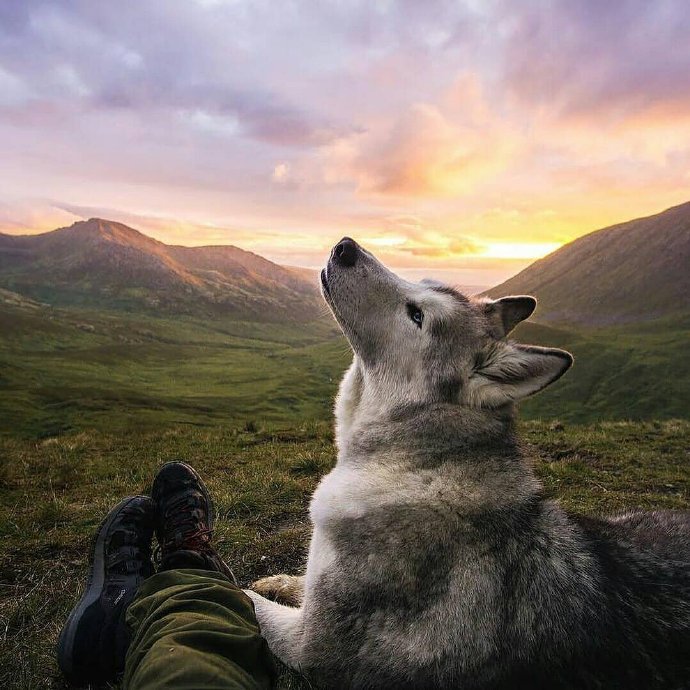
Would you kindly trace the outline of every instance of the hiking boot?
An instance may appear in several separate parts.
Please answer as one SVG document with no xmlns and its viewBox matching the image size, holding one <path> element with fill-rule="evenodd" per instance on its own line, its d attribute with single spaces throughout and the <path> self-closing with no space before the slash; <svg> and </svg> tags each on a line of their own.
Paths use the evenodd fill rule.
<svg viewBox="0 0 690 690">
<path fill-rule="evenodd" d="M 182 462 L 169 462 L 161 468 L 154 480 L 151 491 L 152 497 L 156 504 L 156 535 L 160 546 L 161 560 L 159 570 L 167 570 L 191 568 L 208 570 L 218 572 L 226 576 L 236 584 L 234 575 L 215 550 L 211 543 L 214 521 L 214 510 L 212 501 L 205 485 L 194 469 Z"/>
<path fill-rule="evenodd" d="M 59 667 L 74 684 L 98 683 L 110 680 L 123 670 L 130 634 L 125 621 L 126 610 L 143 581 L 155 572 L 151 558 L 151 546 L 155 516 L 155 504 L 148 496 L 127 497 L 111 510 L 101 525 L 94 539 L 91 556 L 91 568 L 86 589 L 80 601 L 72 611 L 60 635 L 57 648 Z"/>
</svg>

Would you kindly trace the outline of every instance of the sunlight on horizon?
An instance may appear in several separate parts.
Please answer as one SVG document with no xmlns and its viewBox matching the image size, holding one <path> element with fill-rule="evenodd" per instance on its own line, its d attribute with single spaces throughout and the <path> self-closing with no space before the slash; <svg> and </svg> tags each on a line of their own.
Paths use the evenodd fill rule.
<svg viewBox="0 0 690 690">
<path fill-rule="evenodd" d="M 487 246 L 485 251 L 481 252 L 479 256 L 496 259 L 535 259 L 542 258 L 562 246 L 562 243 L 492 243 Z"/>
</svg>

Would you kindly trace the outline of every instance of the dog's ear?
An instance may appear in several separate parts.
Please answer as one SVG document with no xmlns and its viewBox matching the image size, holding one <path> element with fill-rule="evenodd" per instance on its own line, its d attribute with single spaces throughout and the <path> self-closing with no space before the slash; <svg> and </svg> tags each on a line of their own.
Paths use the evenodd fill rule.
<svg viewBox="0 0 690 690">
<path fill-rule="evenodd" d="M 467 397 L 469 405 L 480 407 L 498 407 L 506 403 L 519 400 L 540 391 L 558 379 L 569 369 L 573 362 L 573 356 L 564 350 L 523 345 L 512 343 L 498 342 L 479 354 L 468 380 Z"/>
<path fill-rule="evenodd" d="M 537 300 L 531 296 L 509 296 L 494 300 L 488 300 L 482 303 L 484 312 L 487 316 L 495 329 L 495 335 L 500 338 L 509 334 L 517 324 L 526 319 L 533 313 L 537 305 Z"/>
</svg>

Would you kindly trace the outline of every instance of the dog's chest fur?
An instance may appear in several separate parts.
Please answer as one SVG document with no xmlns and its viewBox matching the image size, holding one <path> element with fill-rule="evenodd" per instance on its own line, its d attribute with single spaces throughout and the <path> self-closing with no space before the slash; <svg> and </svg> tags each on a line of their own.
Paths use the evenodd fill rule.
<svg viewBox="0 0 690 690">
<path fill-rule="evenodd" d="M 313 669 L 319 677 L 346 679 L 355 687 L 366 687 L 366 678 L 377 679 L 377 688 L 416 680 L 417 684 L 451 682 L 470 677 L 488 682 L 501 671 L 492 659 L 518 635 L 545 637 L 549 627 L 539 621 L 538 606 L 523 605 L 518 614 L 518 624 L 507 631 L 506 577 L 529 546 L 528 539 L 543 531 L 544 507 L 533 499 L 530 487 L 514 487 L 508 497 L 502 484 L 519 482 L 518 472 L 494 473 L 494 487 L 487 486 L 486 477 L 470 481 L 468 469 L 451 463 L 428 469 L 411 469 L 389 457 L 387 463 L 356 467 L 340 465 L 322 481 L 310 504 L 314 533 L 310 551 L 304 607 L 308 630 L 303 660 L 307 670 L 312 660 L 321 667 Z M 589 562 L 576 563 L 564 542 L 562 551 L 549 554 L 550 568 L 558 576 L 550 584 L 563 597 L 581 596 L 571 579 L 574 567 L 579 569 L 586 584 Z M 330 659 L 331 669 L 323 668 L 324 657 Z"/>
</svg>

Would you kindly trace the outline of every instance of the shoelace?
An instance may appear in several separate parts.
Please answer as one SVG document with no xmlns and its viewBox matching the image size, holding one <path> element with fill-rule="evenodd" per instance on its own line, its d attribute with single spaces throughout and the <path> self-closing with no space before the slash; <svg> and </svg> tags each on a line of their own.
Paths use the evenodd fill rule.
<svg viewBox="0 0 690 690">
<path fill-rule="evenodd" d="M 157 567 L 161 565 L 166 554 L 179 550 L 196 552 L 202 554 L 206 554 L 230 579 L 234 584 L 238 585 L 235 575 L 211 545 L 211 540 L 214 530 L 209 528 L 205 525 L 203 508 L 205 503 L 202 495 L 194 491 L 182 495 L 170 501 L 166 507 L 163 517 L 165 526 L 165 532 L 171 536 L 155 548 L 153 557 Z"/>
<path fill-rule="evenodd" d="M 106 566 L 113 571 L 123 575 L 136 573 L 145 569 L 145 565 L 151 561 L 151 548 L 146 543 L 142 544 L 140 533 L 132 528 L 124 525 L 113 532 L 106 547 Z"/>
<path fill-rule="evenodd" d="M 204 525 L 202 506 L 202 498 L 196 491 L 191 494 L 184 494 L 173 500 L 167 505 L 163 516 L 165 527 L 165 533 L 170 536 L 164 541 L 155 547 L 153 554 L 154 563 L 159 567 L 166 553 L 178 550 L 196 551 L 201 553 L 211 551 L 210 543 L 214 531 Z"/>
<path fill-rule="evenodd" d="M 170 502 L 165 511 L 164 516 L 166 527 L 166 531 L 170 536 L 162 545 L 162 550 L 177 549 L 195 550 L 200 551 L 206 549 L 214 532 L 204 524 L 201 497 L 195 493 L 191 495 L 184 495 Z"/>
</svg>

